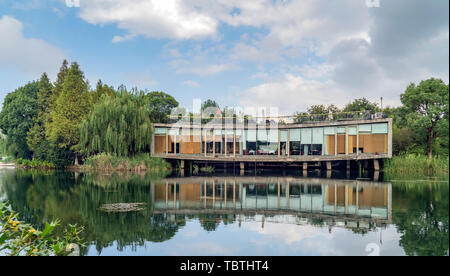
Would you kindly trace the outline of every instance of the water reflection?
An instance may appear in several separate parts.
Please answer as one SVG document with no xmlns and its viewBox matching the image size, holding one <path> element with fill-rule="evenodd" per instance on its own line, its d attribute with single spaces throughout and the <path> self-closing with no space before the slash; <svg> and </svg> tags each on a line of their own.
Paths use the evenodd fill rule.
<svg viewBox="0 0 450 276">
<path fill-rule="evenodd" d="M 211 178 L 195 177 L 191 178 L 168 179 L 162 184 L 154 184 L 154 214 L 163 214 L 185 215 L 216 214 L 239 219 L 239 224 L 244 220 L 260 220 L 263 228 L 265 222 L 296 224 L 320 223 L 322 225 L 327 225 L 330 231 L 334 227 L 344 227 L 356 229 L 369 229 L 375 226 L 381 226 L 391 222 L 392 206 L 392 185 L 388 183 L 361 181 L 282 177 L 229 177 Z"/>
<path fill-rule="evenodd" d="M 75 223 L 86 226 L 84 237 L 90 245 L 82 254 L 131 255 L 220 255 L 224 254 L 251 255 L 317 255 L 326 254 L 349 255 L 364 255 L 366 244 L 374 241 L 383 246 L 383 254 L 434 255 L 443 255 L 448 253 L 448 182 L 383 182 L 340 179 L 265 176 L 261 177 L 195 177 L 155 179 L 149 175 L 122 175 L 78 174 L 67 172 L 37 172 L 16 170 L 18 171 L 0 171 L 0 198 L 10 202 L 26 221 L 40 228 L 49 220 L 61 219 L 64 224 Z M 116 203 L 145 203 L 144 210 L 139 212 L 105 212 L 99 209 L 102 205 Z"/>
</svg>

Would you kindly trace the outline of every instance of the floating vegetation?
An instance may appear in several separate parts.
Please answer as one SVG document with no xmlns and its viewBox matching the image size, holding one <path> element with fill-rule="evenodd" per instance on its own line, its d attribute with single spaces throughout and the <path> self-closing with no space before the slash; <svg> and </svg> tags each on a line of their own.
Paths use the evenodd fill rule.
<svg viewBox="0 0 450 276">
<path fill-rule="evenodd" d="M 116 203 L 114 204 L 106 204 L 102 205 L 99 209 L 100 211 L 109 212 L 117 212 L 121 213 L 126 212 L 137 212 L 146 210 L 143 208 L 148 204 L 144 203 Z"/>
</svg>

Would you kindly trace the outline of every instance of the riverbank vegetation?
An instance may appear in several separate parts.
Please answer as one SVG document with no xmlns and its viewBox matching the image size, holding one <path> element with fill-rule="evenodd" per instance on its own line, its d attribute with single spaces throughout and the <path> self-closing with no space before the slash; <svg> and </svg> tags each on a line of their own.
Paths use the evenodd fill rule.
<svg viewBox="0 0 450 276">
<path fill-rule="evenodd" d="M 397 174 L 412 176 L 431 176 L 448 175 L 449 171 L 449 157 L 433 157 L 429 158 L 424 155 L 411 154 L 407 155 L 395 156 L 393 158 L 385 161 L 385 167 L 384 169 L 386 173 L 390 174 L 399 175 Z"/>
<path fill-rule="evenodd" d="M 76 247 L 83 246 L 80 235 L 85 228 L 71 225 L 65 230 L 62 238 L 54 236 L 53 232 L 59 225 L 59 221 L 47 223 L 42 231 L 37 230 L 30 225 L 19 220 L 18 214 L 11 210 L 11 207 L 0 201 L 0 256 L 4 255 L 15 256 L 66 256 L 71 254 L 76 251 Z"/>
<path fill-rule="evenodd" d="M 89 171 L 96 171 L 111 172 L 115 171 L 122 172 L 149 172 L 153 174 L 159 175 L 163 175 L 169 173 L 171 169 L 170 164 L 162 159 L 158 158 L 151 157 L 146 154 L 140 154 L 133 157 L 121 157 L 103 153 L 101 154 L 95 155 L 87 158 L 82 168 Z"/>
</svg>

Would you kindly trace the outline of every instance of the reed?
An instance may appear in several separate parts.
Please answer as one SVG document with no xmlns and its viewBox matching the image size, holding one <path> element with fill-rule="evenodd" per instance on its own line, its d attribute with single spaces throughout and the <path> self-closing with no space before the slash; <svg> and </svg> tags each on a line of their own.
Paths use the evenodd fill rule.
<svg viewBox="0 0 450 276">
<path fill-rule="evenodd" d="M 161 174 L 165 173 L 170 172 L 171 168 L 169 163 L 160 158 L 151 157 L 147 154 L 143 154 L 137 155 L 133 158 L 127 157 L 119 157 L 107 154 L 100 154 L 86 158 L 83 168 L 86 170 L 97 171 L 109 171 L 107 172 L 115 171 L 138 172 L 149 172 L 153 174 Z"/>
<path fill-rule="evenodd" d="M 427 156 L 421 155 L 410 154 L 408 155 L 396 156 L 391 159 L 385 161 L 384 172 L 391 174 L 403 174 L 411 176 L 415 176 L 420 175 L 425 176 L 448 175 L 449 171 L 449 157 L 436 157 L 428 158 Z"/>
</svg>

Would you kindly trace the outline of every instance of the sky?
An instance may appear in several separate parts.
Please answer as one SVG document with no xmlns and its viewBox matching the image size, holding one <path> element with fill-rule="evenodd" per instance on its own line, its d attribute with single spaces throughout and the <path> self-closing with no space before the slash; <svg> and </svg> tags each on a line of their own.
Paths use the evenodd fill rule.
<svg viewBox="0 0 450 276">
<path fill-rule="evenodd" d="M 399 106 L 400 96 L 409 84 L 433 77 L 449 83 L 449 0 L 255 0 L 251 1 L 229 0 L 46 0 L 1 0 L 0 5 L 0 102 L 10 92 L 47 72 L 53 82 L 64 59 L 78 62 L 93 88 L 98 79 L 115 87 L 122 85 L 150 91 L 163 91 L 172 95 L 185 107 L 191 111 L 194 99 L 214 99 L 222 106 L 237 107 L 259 106 L 277 108 L 282 115 L 306 110 L 309 105 L 332 104 L 342 107 L 356 98 L 364 97 L 378 103 L 383 96 L 383 105 Z"/>
</svg>

